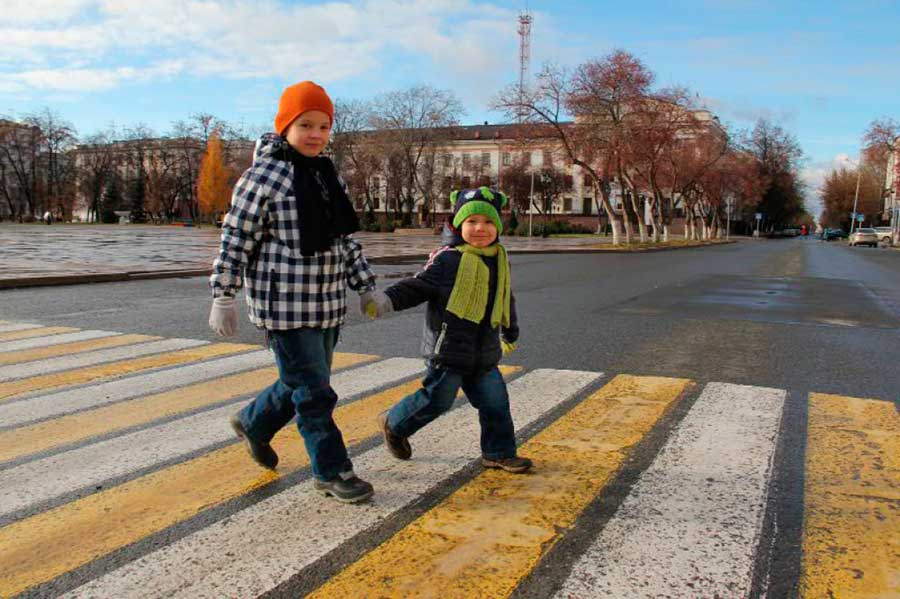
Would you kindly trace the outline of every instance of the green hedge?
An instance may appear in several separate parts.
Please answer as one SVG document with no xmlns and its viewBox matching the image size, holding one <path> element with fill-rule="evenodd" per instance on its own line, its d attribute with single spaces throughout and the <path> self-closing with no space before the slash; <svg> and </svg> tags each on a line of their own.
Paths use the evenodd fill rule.
<svg viewBox="0 0 900 599">
<path fill-rule="evenodd" d="M 532 227 L 532 236 L 547 237 L 551 235 L 581 233 L 591 233 L 592 231 L 580 225 L 571 223 L 565 220 L 551 220 L 546 222 L 542 220 L 534 220 Z M 517 227 L 508 227 L 509 223 L 504 227 L 504 234 L 512 236 L 527 236 L 529 227 L 527 220 L 523 218 L 523 222 L 519 222 Z"/>
</svg>

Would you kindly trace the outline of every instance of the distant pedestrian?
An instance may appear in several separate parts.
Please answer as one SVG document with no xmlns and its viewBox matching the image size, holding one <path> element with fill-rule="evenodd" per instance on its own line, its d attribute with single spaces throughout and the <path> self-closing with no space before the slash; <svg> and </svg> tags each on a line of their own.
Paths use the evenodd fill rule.
<svg viewBox="0 0 900 599">
<path fill-rule="evenodd" d="M 43 216 L 43 220 L 47 225 L 51 225 L 52 221 L 52 215 L 50 211 L 46 211 Z"/>
<path fill-rule="evenodd" d="M 420 389 L 403 399 L 380 417 L 387 450 L 397 459 L 408 460 L 413 455 L 409 437 L 451 408 L 461 387 L 471 405 L 478 410 L 481 427 L 481 461 L 484 466 L 522 474 L 531 468 L 532 460 L 518 455 L 506 384 L 498 367 L 502 355 L 513 349 L 519 334 L 514 298 L 510 286 L 510 270 L 506 250 L 498 241 L 502 228 L 500 212 L 507 199 L 501 192 L 482 187 L 454 192 L 450 197 L 454 216 L 445 231 L 445 245 L 432 253 L 422 271 L 374 294 L 376 317 L 413 307 L 427 301 L 426 324 L 422 346 L 427 364 L 427 372 Z"/>
<path fill-rule="evenodd" d="M 373 493 L 372 486 L 355 475 L 340 431 L 332 419 L 338 397 L 330 384 L 332 355 L 346 311 L 345 295 L 348 286 L 368 301 L 376 283 L 359 242 L 350 236 L 359 228 L 358 218 L 332 161 L 321 155 L 329 139 L 334 117 L 333 105 L 324 88 L 308 80 L 284 89 L 275 119 L 275 132 L 264 134 L 256 144 L 253 163 L 235 185 L 231 206 L 222 223 L 221 245 L 210 279 L 214 299 L 209 321 L 212 330 L 226 337 L 236 333 L 238 316 L 233 295 L 244 286 L 250 321 L 266 331 L 267 341 L 274 352 L 280 378 L 231 418 L 231 425 L 257 463 L 273 470 L 279 460 L 269 441 L 295 416 L 309 456 L 316 488 L 342 502 L 355 503 L 368 499 Z"/>
</svg>

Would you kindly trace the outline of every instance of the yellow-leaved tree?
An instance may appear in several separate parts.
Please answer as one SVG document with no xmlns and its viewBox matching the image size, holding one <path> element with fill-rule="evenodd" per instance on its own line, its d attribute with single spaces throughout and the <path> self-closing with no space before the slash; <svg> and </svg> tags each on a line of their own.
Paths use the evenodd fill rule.
<svg viewBox="0 0 900 599">
<path fill-rule="evenodd" d="M 224 163 L 222 142 L 217 130 L 214 130 L 210 136 L 205 153 L 202 158 L 197 181 L 197 190 L 200 213 L 205 220 L 215 220 L 217 216 L 226 213 L 229 207 L 231 196 L 231 189 L 232 169 Z"/>
</svg>

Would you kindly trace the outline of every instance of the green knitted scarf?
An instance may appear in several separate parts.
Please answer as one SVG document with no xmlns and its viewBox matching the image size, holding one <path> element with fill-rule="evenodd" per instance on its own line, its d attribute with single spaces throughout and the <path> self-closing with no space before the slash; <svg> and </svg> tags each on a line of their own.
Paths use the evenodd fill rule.
<svg viewBox="0 0 900 599">
<path fill-rule="evenodd" d="M 490 319 L 492 329 L 501 324 L 507 328 L 510 323 L 510 287 L 509 264 L 506 250 L 502 245 L 497 244 L 483 248 L 476 248 L 467 244 L 456 246 L 462 256 L 452 291 L 446 309 L 460 318 L 480 324 L 484 316 L 488 300 L 490 271 L 480 256 L 497 256 L 498 268 L 497 290 Z"/>
</svg>

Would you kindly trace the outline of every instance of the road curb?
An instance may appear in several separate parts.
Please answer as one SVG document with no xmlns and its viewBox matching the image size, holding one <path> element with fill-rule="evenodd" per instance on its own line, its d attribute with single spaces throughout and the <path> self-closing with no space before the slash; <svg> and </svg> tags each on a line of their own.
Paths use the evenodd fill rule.
<svg viewBox="0 0 900 599">
<path fill-rule="evenodd" d="M 0 290 L 35 287 L 133 281 L 142 280 L 204 276 L 209 276 L 212 272 L 211 268 L 151 271 L 132 271 L 109 273 L 95 273 L 72 275 L 26 277 L 15 279 L 0 279 Z M 524 250 L 520 249 L 508 251 L 514 255 L 569 254 L 610 254 L 643 253 L 703 248 L 738 243 L 733 240 L 685 246 L 604 249 L 594 248 L 577 249 L 571 248 Z M 428 258 L 429 253 L 403 255 L 368 257 L 368 261 L 373 264 L 395 264 L 418 263 Z"/>
</svg>

